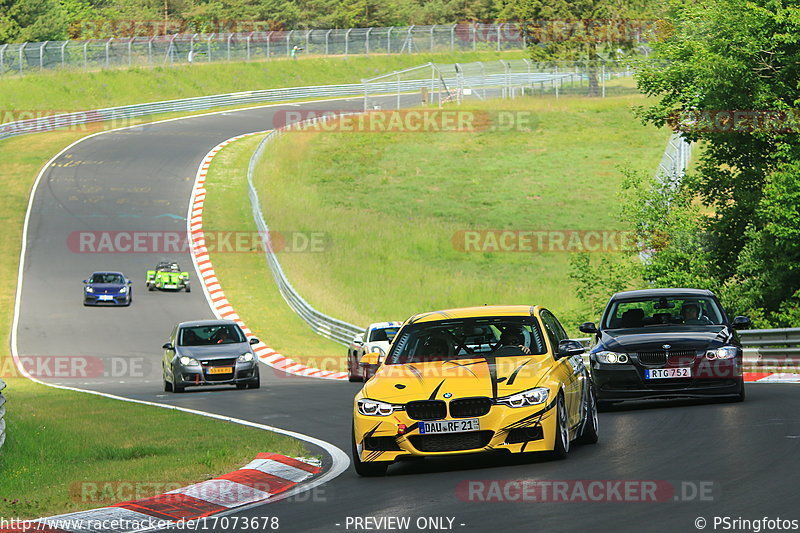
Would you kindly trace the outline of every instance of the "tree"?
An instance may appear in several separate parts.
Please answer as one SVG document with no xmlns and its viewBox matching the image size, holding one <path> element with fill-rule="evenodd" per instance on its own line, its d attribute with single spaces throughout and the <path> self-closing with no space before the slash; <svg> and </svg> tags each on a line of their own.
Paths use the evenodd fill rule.
<svg viewBox="0 0 800 533">
<path fill-rule="evenodd" d="M 650 0 L 501 0 L 500 18 L 520 23 L 534 59 L 586 60 L 589 76 L 589 94 L 594 97 L 600 94 L 597 65 L 607 58 L 617 58 L 619 53 L 628 53 L 641 44 L 641 40 L 659 11 L 658 3 Z"/>
<path fill-rule="evenodd" d="M 0 43 L 17 42 L 33 42 L 64 39 L 67 35 L 67 22 L 60 6 L 56 0 L 0 0 Z"/>
</svg>

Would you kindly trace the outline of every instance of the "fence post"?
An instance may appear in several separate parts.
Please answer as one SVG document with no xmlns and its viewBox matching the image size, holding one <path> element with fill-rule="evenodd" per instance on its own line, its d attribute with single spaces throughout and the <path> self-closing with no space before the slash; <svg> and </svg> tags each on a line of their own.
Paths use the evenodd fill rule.
<svg viewBox="0 0 800 533">
<path fill-rule="evenodd" d="M 310 35 L 313 30 L 309 30 L 306 32 L 305 39 L 305 53 L 308 54 L 310 53 Z"/>
<path fill-rule="evenodd" d="M 247 60 L 249 61 L 251 59 L 251 55 L 250 44 L 253 33 L 254 32 L 249 32 L 251 33 L 247 36 L 246 43 Z"/>
<path fill-rule="evenodd" d="M 391 54 L 391 36 L 392 30 L 395 28 L 392 26 L 388 28 L 387 35 L 387 54 Z"/>
<path fill-rule="evenodd" d="M 406 40 L 407 48 L 407 53 L 410 54 L 412 53 L 413 39 L 413 30 L 415 26 L 416 25 L 412 25 L 408 28 Z"/>
<path fill-rule="evenodd" d="M 132 45 L 134 37 L 130 37 L 129 39 L 128 46 L 128 65 L 131 66 L 132 64 Z"/>
<path fill-rule="evenodd" d="M 503 24 L 504 23 L 500 23 L 497 27 L 496 36 L 497 34 L 497 51 L 499 52 L 501 49 L 500 40 L 501 42 L 501 31 Z"/>
<path fill-rule="evenodd" d="M 28 43 L 27 42 L 22 44 L 19 50 L 19 71 L 21 75 L 23 71 L 23 52 L 25 48 Z"/>
<path fill-rule="evenodd" d="M 329 37 L 330 33 L 334 30 L 330 29 L 326 32 L 325 37 L 325 55 L 329 55 Z"/>
<path fill-rule="evenodd" d="M 60 50 L 61 54 L 61 65 L 63 69 L 65 66 L 65 51 L 67 44 L 68 46 L 69 41 L 64 41 L 62 45 Z M 0 53 L 0 73 L 1 75 L 3 70 L 2 67 L 2 58 Z"/>
<path fill-rule="evenodd" d="M 291 53 L 289 46 L 290 46 L 290 42 L 291 36 L 294 30 L 290 30 L 287 35 L 286 38 L 286 54 L 288 57 Z"/>
<path fill-rule="evenodd" d="M 231 34 L 228 34 L 227 41 L 227 60 L 230 61 L 231 59 L 231 40 L 233 36 L 232 32 Z"/>
<path fill-rule="evenodd" d="M 430 52 L 433 53 L 434 49 L 434 32 L 437 25 L 435 24 L 431 26 L 430 35 Z"/>
<path fill-rule="evenodd" d="M 352 28 L 350 28 L 346 31 L 345 36 L 345 54 L 343 55 L 347 56 L 349 52 L 349 37 L 350 33 L 352 30 Z"/>
<path fill-rule="evenodd" d="M 271 37 L 274 32 L 275 31 L 270 31 L 267 36 L 267 48 L 266 55 L 267 53 L 267 57 L 269 60 L 271 56 L 270 47 L 271 41 Z M 248 58 L 249 56 L 249 51 L 248 53 Z"/>
<path fill-rule="evenodd" d="M 46 41 L 40 45 L 39 53 L 40 59 L 40 70 L 44 70 L 44 52 L 49 41 Z"/>
<path fill-rule="evenodd" d="M 0 75 L 4 74 L 5 72 L 4 57 L 5 59 L 5 52 L 8 46 L 8 44 L 3 44 L 5 45 L 0 46 Z"/>
<path fill-rule="evenodd" d="M 367 30 L 365 38 L 365 50 L 367 56 L 370 52 L 369 47 L 369 36 L 373 29 L 372 27 L 371 27 L 367 29 Z"/>
<path fill-rule="evenodd" d="M 604 99 L 606 95 L 605 74 L 605 64 L 603 64 L 602 66 L 601 64 L 601 69 L 602 89 L 602 96 Z"/>
<path fill-rule="evenodd" d="M 84 44 L 83 50 L 84 54 L 84 68 L 88 70 L 88 48 L 89 40 L 87 40 Z"/>
<path fill-rule="evenodd" d="M 450 29 L 450 48 L 451 52 L 455 50 L 455 30 L 457 26 L 457 24 L 453 24 Z"/>
<path fill-rule="evenodd" d="M 473 22 L 472 24 L 473 36 L 473 51 L 477 49 L 477 23 Z"/>
<path fill-rule="evenodd" d="M 213 33 L 208 37 L 207 42 L 207 46 L 208 62 L 210 62 L 213 60 L 211 59 L 212 55 L 211 40 L 213 39 L 216 34 Z"/>
<path fill-rule="evenodd" d="M 113 38 L 109 38 L 105 45 L 106 59 L 105 63 L 107 68 L 110 64 L 110 45 L 114 38 L 112 37 Z"/>
<path fill-rule="evenodd" d="M 555 93 L 556 99 L 559 99 L 560 78 L 558 78 L 558 67 L 557 64 L 554 68 L 554 72 L 555 76 L 554 81 Z"/>
</svg>

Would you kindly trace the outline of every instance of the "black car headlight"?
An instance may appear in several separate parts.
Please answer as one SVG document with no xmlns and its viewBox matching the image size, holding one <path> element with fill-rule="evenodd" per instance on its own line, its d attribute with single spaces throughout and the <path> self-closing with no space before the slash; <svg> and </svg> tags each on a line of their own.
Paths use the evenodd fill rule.
<svg viewBox="0 0 800 533">
<path fill-rule="evenodd" d="M 625 364 L 629 362 L 629 358 L 627 354 L 623 353 L 608 351 L 599 351 L 594 354 L 598 361 L 598 362 L 608 364 Z"/>
<path fill-rule="evenodd" d="M 549 388 L 539 387 L 496 399 L 496 403 L 508 406 L 514 408 L 524 407 L 541 404 L 547 401 L 549 394 Z"/>
<path fill-rule="evenodd" d="M 363 415 L 368 416 L 388 416 L 396 411 L 403 410 L 403 406 L 370 399 L 360 399 L 357 404 L 358 412 Z"/>
<path fill-rule="evenodd" d="M 181 365 L 187 367 L 191 367 L 200 366 L 200 365 L 199 361 L 193 358 L 187 356 L 183 356 L 181 357 L 180 357 L 179 361 Z"/>
<path fill-rule="evenodd" d="M 736 357 L 738 350 L 736 346 L 725 346 L 712 350 L 706 351 L 705 357 L 710 360 L 719 360 L 732 359 Z"/>
</svg>

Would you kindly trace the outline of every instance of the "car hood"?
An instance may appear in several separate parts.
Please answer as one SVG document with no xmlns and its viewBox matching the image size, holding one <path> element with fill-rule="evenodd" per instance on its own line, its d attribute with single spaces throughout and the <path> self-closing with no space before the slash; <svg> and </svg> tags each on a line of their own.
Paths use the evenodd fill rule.
<svg viewBox="0 0 800 533">
<path fill-rule="evenodd" d="M 638 351 L 653 351 L 664 350 L 663 345 L 670 344 L 670 350 L 696 350 L 713 349 L 732 342 L 734 338 L 730 329 L 726 326 L 706 326 L 674 327 L 668 326 L 664 327 L 652 327 L 644 329 L 626 329 L 606 330 L 602 331 L 600 341 L 593 351 L 603 350 L 629 352 Z"/>
<path fill-rule="evenodd" d="M 381 365 L 374 376 L 364 386 L 362 391 L 363 397 L 397 403 L 419 400 L 484 396 L 495 398 L 512 394 L 537 386 L 549 373 L 555 363 L 550 355 L 535 355 L 533 356 L 499 357 L 488 360 L 484 358 L 460 359 L 420 363 Z"/>
<path fill-rule="evenodd" d="M 247 343 L 237 343 L 233 344 L 221 344 L 197 346 L 177 346 L 178 355 L 192 357 L 199 360 L 208 360 L 227 359 L 237 357 L 242 354 L 250 351 L 250 345 Z"/>
<path fill-rule="evenodd" d="M 119 292 L 122 288 L 128 285 L 124 284 L 98 283 L 90 283 L 86 285 L 91 287 L 95 290 L 101 290 L 107 292 Z"/>
</svg>

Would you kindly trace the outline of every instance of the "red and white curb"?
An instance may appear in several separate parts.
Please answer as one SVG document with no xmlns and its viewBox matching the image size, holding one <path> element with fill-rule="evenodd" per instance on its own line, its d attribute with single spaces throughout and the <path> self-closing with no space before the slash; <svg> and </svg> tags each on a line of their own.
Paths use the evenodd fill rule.
<svg viewBox="0 0 800 533">
<path fill-rule="evenodd" d="M 215 146 L 204 158 L 197 172 L 191 198 L 187 219 L 187 227 L 192 245 L 191 254 L 196 271 L 211 308 L 215 315 L 221 319 L 234 320 L 249 338 L 255 336 L 235 311 L 227 299 L 215 273 L 205 242 L 202 217 L 206 193 L 205 182 L 211 162 L 221 149 L 231 143 L 246 137 L 266 133 L 266 131 L 259 131 L 230 138 Z M 261 362 L 280 371 L 298 376 L 337 380 L 347 380 L 347 372 L 327 371 L 303 365 L 275 351 L 262 341 L 254 346 L 254 351 Z"/>
<path fill-rule="evenodd" d="M 99 533 L 128 532 L 163 529 L 174 525 L 215 515 L 249 504 L 264 503 L 312 479 L 322 472 L 319 462 L 313 459 L 293 458 L 271 453 L 261 453 L 252 461 L 240 469 L 222 476 L 163 494 L 138 500 L 124 502 L 108 507 L 59 515 L 31 521 L 20 522 L 11 528 L 0 527 L 2 533 L 42 532 Z"/>
<path fill-rule="evenodd" d="M 800 383 L 800 374 L 792 373 L 782 373 L 760 372 L 744 372 L 744 381 L 755 383 Z"/>
</svg>

